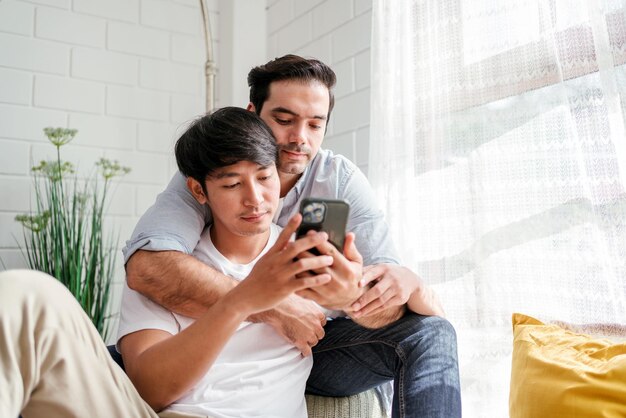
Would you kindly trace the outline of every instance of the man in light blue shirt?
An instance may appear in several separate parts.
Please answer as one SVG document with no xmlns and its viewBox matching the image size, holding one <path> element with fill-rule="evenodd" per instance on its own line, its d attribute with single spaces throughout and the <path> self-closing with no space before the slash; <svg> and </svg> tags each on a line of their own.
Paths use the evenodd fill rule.
<svg viewBox="0 0 626 418">
<path fill-rule="evenodd" d="M 416 274 L 400 265 L 381 211 L 377 207 L 372 190 L 363 174 L 347 159 L 320 148 L 334 101 L 332 91 L 336 76 L 329 67 L 316 60 L 287 55 L 251 70 L 247 79 L 251 89 L 248 110 L 256 112 L 272 130 L 279 148 L 279 174 L 281 185 L 281 207 L 276 222 L 282 226 L 298 210 L 300 199 L 310 196 L 345 200 L 351 205 L 347 230 L 356 234 L 355 244 L 363 259 L 363 270 L 359 262 L 329 248 L 334 261 L 328 271 L 334 279 L 324 286 L 299 292 L 274 309 L 249 317 L 250 321 L 267 323 L 301 350 L 304 355 L 314 354 L 314 366 L 306 387 L 309 393 L 328 396 L 345 396 L 355 394 L 389 381 L 394 380 L 393 416 L 458 417 L 461 409 L 455 332 L 449 322 L 442 318 L 443 312 L 435 295 Z M 196 318 L 235 285 L 236 281 L 219 273 L 190 256 L 210 215 L 189 193 L 182 175 L 177 174 L 154 204 L 140 220 L 124 251 L 129 286 L 172 311 Z M 327 322 L 311 299 L 329 309 L 342 309 L 351 317 Z"/>
</svg>

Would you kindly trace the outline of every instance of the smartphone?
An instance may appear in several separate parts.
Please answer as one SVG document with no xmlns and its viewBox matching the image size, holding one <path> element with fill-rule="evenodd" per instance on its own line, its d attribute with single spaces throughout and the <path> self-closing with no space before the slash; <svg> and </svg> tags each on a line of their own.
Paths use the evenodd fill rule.
<svg viewBox="0 0 626 418">
<path fill-rule="evenodd" d="M 300 212 L 302 216 L 302 221 L 296 233 L 296 238 L 306 235 L 309 230 L 324 231 L 328 234 L 329 240 L 339 251 L 343 253 L 347 221 L 349 213 L 349 204 L 342 200 L 335 200 L 315 198 L 306 198 L 302 200 L 300 207 Z M 310 251 L 319 254 L 315 248 Z"/>
</svg>

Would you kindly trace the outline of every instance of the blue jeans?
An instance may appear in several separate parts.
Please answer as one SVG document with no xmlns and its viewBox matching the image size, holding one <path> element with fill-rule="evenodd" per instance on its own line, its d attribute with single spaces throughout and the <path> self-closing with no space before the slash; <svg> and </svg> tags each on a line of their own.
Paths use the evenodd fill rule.
<svg viewBox="0 0 626 418">
<path fill-rule="evenodd" d="M 456 340 L 456 334 L 451 324 L 443 318 L 408 313 L 405 317 L 383 328 L 377 329 L 367 329 L 348 319 L 342 318 L 329 321 L 325 327 L 326 336 L 313 348 L 314 365 L 307 383 L 307 393 L 324 396 L 348 396 L 370 389 L 390 380 L 394 380 L 394 394 L 392 412 L 394 418 L 428 418 L 432 417 L 445 418 L 461 417 L 461 403 Z"/>
</svg>

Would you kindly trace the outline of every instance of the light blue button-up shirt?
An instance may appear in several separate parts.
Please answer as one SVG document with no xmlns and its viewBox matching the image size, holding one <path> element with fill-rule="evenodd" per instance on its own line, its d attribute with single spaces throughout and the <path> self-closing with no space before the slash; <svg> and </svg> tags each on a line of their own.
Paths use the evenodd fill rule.
<svg viewBox="0 0 626 418">
<path fill-rule="evenodd" d="M 364 260 L 364 265 L 387 263 L 399 264 L 399 260 L 382 213 L 376 202 L 372 188 L 364 175 L 351 161 L 340 155 L 334 155 L 330 150 L 321 150 L 305 170 L 295 185 L 286 195 L 277 222 L 279 226 L 284 226 L 292 216 L 296 214 L 302 199 L 308 197 L 314 197 L 345 200 L 350 206 L 347 230 L 355 233 L 356 238 L 355 243 Z M 159 194 L 154 205 L 142 216 L 123 250 L 125 262 L 139 249 L 154 251 L 173 250 L 191 254 L 196 246 L 205 225 L 211 222 L 211 214 L 207 206 L 199 204 L 187 188 L 185 177 L 180 173 L 176 173 L 163 193 Z"/>
</svg>

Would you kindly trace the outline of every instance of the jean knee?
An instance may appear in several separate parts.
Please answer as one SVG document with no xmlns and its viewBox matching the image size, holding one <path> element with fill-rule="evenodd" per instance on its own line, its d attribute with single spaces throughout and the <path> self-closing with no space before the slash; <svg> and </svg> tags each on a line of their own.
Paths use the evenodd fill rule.
<svg viewBox="0 0 626 418">
<path fill-rule="evenodd" d="M 445 357 L 456 361 L 457 357 L 457 337 L 456 332 L 452 324 L 447 319 L 436 316 L 424 317 L 417 316 L 414 320 L 414 331 L 404 342 L 404 349 L 414 353 L 421 357 L 425 354 L 429 353 L 437 357 Z"/>
<path fill-rule="evenodd" d="M 450 347 L 454 347 L 455 352 L 456 351 L 457 341 L 457 336 L 455 328 L 453 326 L 447 319 L 439 317 L 432 317 L 433 321 L 434 337 L 436 338 L 443 344 Z"/>
</svg>

